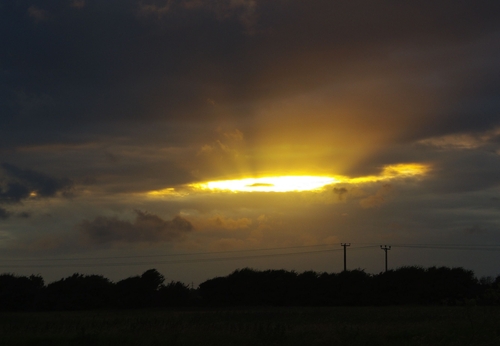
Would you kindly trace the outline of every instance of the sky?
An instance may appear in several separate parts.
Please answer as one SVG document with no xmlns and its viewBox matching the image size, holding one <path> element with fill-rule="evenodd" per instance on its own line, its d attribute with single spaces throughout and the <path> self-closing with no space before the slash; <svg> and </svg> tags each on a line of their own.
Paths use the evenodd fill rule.
<svg viewBox="0 0 500 346">
<path fill-rule="evenodd" d="M 407 265 L 465 267 L 480 276 L 500 274 L 500 1 L 471 1 L 265 0 L 9 0 L 0 2 L 0 271 L 21 275 L 40 274 L 49 282 L 77 273 L 103 275 L 116 281 L 156 267 L 168 280 L 198 284 L 210 278 L 226 275 L 239 268 L 334 272 L 343 270 L 343 242 L 352 244 L 347 248 L 347 268 L 376 273 L 384 271 L 384 254 L 379 245 L 390 245 L 389 268 Z"/>
</svg>

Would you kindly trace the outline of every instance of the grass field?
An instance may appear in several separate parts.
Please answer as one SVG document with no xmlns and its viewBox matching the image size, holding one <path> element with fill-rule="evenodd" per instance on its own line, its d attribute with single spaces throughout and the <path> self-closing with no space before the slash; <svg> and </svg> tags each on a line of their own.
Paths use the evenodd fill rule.
<svg viewBox="0 0 500 346">
<path fill-rule="evenodd" d="M 500 345 L 500 307 L 465 306 L 461 307 L 379 307 L 265 308 L 119 311 L 69 312 L 11 313 L 0 313 L 0 345 L 218 345 L 351 345 Z"/>
</svg>

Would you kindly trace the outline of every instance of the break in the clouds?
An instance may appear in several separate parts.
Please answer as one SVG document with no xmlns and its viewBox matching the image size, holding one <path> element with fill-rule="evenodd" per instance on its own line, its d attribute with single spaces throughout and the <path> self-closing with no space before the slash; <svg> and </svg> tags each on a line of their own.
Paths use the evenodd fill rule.
<svg viewBox="0 0 500 346">
<path fill-rule="evenodd" d="M 500 190 L 500 2 L 491 0 L 395 2 L 391 1 L 203 0 L 20 0 L 0 2 L 0 163 L 0 247 L 22 257 L 24 249 L 36 249 L 48 255 L 74 251 L 91 256 L 118 243 L 137 253 L 161 245 L 163 252 L 220 250 L 296 246 L 337 242 L 455 242 L 499 243 L 498 195 Z M 275 192 L 279 180 L 245 182 L 252 178 L 312 176 L 326 178 L 330 184 L 312 191 L 286 183 L 281 192 Z M 282 261 L 283 267 L 332 270 L 313 260 L 300 262 Z M 235 180 L 244 183 L 240 190 L 209 190 L 207 182 L 229 183 Z M 429 264 L 461 264 L 462 256 L 438 254 Z M 492 273 L 494 261 L 474 259 L 476 267 Z M 401 265 L 425 257 L 400 254 Z M 85 247 L 76 246 L 78 236 L 85 240 Z M 213 266 L 205 273 L 216 273 L 219 267 Z M 131 215 L 132 210 L 150 210 Z"/>
</svg>

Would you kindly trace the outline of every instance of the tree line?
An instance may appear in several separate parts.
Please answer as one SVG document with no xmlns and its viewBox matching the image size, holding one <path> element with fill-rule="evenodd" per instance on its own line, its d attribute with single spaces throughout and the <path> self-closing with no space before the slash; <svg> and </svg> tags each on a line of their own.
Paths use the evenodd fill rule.
<svg viewBox="0 0 500 346">
<path fill-rule="evenodd" d="M 403 305 L 458 305 L 472 303 L 486 305 L 500 305 L 500 277 L 477 279 L 472 271 L 461 268 L 406 266 L 378 274 L 369 274 L 361 270 L 350 270 L 337 273 L 318 273 L 313 271 L 299 272 L 283 270 L 269 270 L 261 271 L 248 268 L 237 270 L 227 276 L 210 279 L 200 284 L 198 288 L 193 289 L 181 282 L 165 283 L 165 278 L 155 269 L 146 270 L 142 275 L 130 277 L 115 283 L 100 275 L 84 275 L 76 273 L 70 276 L 46 285 L 42 277 L 37 275 L 19 276 L 12 274 L 0 274 L 0 310 L 5 311 L 95 310 L 102 309 L 158 308 L 200 306 L 224 307 L 231 306 L 330 306 Z"/>
</svg>

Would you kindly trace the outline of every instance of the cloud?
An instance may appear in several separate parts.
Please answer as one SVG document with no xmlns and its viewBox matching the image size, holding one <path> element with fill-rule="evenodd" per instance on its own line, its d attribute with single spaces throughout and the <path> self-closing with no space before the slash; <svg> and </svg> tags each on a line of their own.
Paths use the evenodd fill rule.
<svg viewBox="0 0 500 346">
<path fill-rule="evenodd" d="M 218 215 L 212 218 L 210 218 L 204 223 L 202 227 L 204 228 L 222 230 L 229 230 L 248 229 L 252 224 L 252 220 L 248 218 L 244 218 L 234 219 Z"/>
<path fill-rule="evenodd" d="M 36 6 L 33 5 L 28 8 L 28 15 L 36 21 L 34 22 L 39 22 L 47 20 L 49 17 L 49 12 L 45 10 L 41 9 Z"/>
<path fill-rule="evenodd" d="M 348 192 L 349 191 L 345 188 L 344 187 L 338 188 L 335 187 L 333 190 L 334 193 L 338 195 L 339 200 L 343 200 L 345 194 L 346 195 Z"/>
<path fill-rule="evenodd" d="M 390 193 L 393 187 L 389 184 L 384 184 L 376 193 L 360 200 L 360 205 L 364 208 L 370 208 L 379 207 L 386 203 L 387 199 L 387 197 Z"/>
<path fill-rule="evenodd" d="M 131 249 L 139 242 L 181 245 L 181 236 L 189 233 L 188 241 L 206 246 L 220 238 L 244 240 L 247 246 L 285 246 L 305 232 L 319 240 L 331 236 L 354 242 L 390 231 L 405 234 L 421 228 L 441 235 L 455 219 L 454 229 L 463 231 L 469 225 L 487 225 L 488 230 L 498 229 L 498 209 L 489 198 L 498 195 L 500 163 L 498 159 L 500 114 L 500 1 L 423 1 L 416 3 L 361 0 L 340 1 L 240 0 L 125 0 L 98 1 L 67 0 L 37 1 L 0 5 L 0 37 L 4 37 L 0 70 L 0 161 L 13 165 L 0 167 L 0 199 L 10 216 L 8 229 L 2 229 L 9 237 L 26 240 L 46 234 L 64 235 L 74 224 L 87 244 L 125 243 Z M 181 187 L 205 181 L 273 175 L 380 176 L 380 168 L 405 162 L 428 163 L 432 169 L 414 178 L 388 179 L 399 191 L 397 203 L 386 203 L 393 195 L 379 183 L 343 183 L 323 192 L 305 193 L 227 194 L 184 192 Z M 206 232 L 178 231 L 172 221 L 159 215 L 173 215 L 182 209 L 191 224 L 212 227 Z M 131 219 L 108 217 L 139 206 L 146 210 L 162 210 L 162 214 L 132 214 Z M 42 198 L 61 195 L 80 187 L 78 201 Z M 59 246 L 75 248 L 74 232 Z M 144 193 L 155 190 L 170 191 L 167 195 L 152 197 Z M 405 230 L 389 230 L 391 222 L 405 223 Z M 17 217 L 27 207 L 32 216 L 27 220 Z M 75 187 L 59 177 L 70 177 Z M 27 201 L 25 206 L 7 204 Z M 490 231 L 477 237 L 496 235 Z"/>
<path fill-rule="evenodd" d="M 484 227 L 483 227 L 476 225 L 474 226 L 465 228 L 464 231 L 466 234 L 471 235 L 480 235 L 488 232 L 487 231 Z"/>
<path fill-rule="evenodd" d="M 477 133 L 461 133 L 429 138 L 418 141 L 417 144 L 441 150 L 468 150 L 481 148 L 489 144 L 498 144 L 498 139 L 500 136 L 500 128 L 496 126 L 496 128 L 482 132 Z"/>
<path fill-rule="evenodd" d="M 204 154 L 210 153 L 214 153 L 219 152 L 217 153 L 227 154 L 231 156 L 233 155 L 237 156 L 237 152 L 233 149 L 232 149 L 227 145 L 223 143 L 220 140 L 216 140 L 213 144 L 207 144 L 203 145 L 198 153 L 199 155 Z"/>
<path fill-rule="evenodd" d="M 214 14 L 220 20 L 227 20 L 235 18 L 246 28 L 247 33 L 252 34 L 254 33 L 257 18 L 258 0 L 214 0 L 210 1 L 194 0 L 180 0 L 179 6 L 187 10 L 203 10 Z"/>
<path fill-rule="evenodd" d="M 80 9 L 84 8 L 86 4 L 85 0 L 73 0 L 73 3 L 72 1 L 71 6 L 75 8 Z"/>
<path fill-rule="evenodd" d="M 11 215 L 12 214 L 5 209 L 0 207 L 0 220 L 3 220 L 8 219 Z"/>
<path fill-rule="evenodd" d="M 237 250 L 246 249 L 245 248 L 247 244 L 246 244 L 245 240 L 230 238 L 222 238 L 211 242 L 209 247 L 211 251 L 233 251 Z"/>
<path fill-rule="evenodd" d="M 139 10 L 141 15 L 155 15 L 159 18 L 163 17 L 165 15 L 169 12 L 172 5 L 172 0 L 167 0 L 169 1 L 165 1 L 162 5 L 152 4 L 145 4 L 141 2 L 139 4 Z"/>
<path fill-rule="evenodd" d="M 243 134 L 240 130 L 236 129 L 234 131 L 230 132 L 228 132 L 224 133 L 224 136 L 229 139 L 235 141 L 242 141 L 243 139 Z"/>
<path fill-rule="evenodd" d="M 436 163 L 435 170 L 422 182 L 422 186 L 432 191 L 439 193 L 457 193 L 471 191 L 479 191 L 489 189 L 500 185 L 500 177 L 498 173 L 500 169 L 500 161 L 496 153 L 483 150 L 453 150 L 449 151 L 444 151 L 435 159 Z"/>
<path fill-rule="evenodd" d="M 16 215 L 20 218 L 26 219 L 31 217 L 31 213 L 27 212 L 20 212 L 20 213 Z"/>
<path fill-rule="evenodd" d="M 130 243 L 143 243 L 172 242 L 179 239 L 184 235 L 193 230 L 193 226 L 190 221 L 180 216 L 176 216 L 171 220 L 164 220 L 156 215 L 136 210 L 136 218 L 133 222 L 120 220 L 114 217 L 97 216 L 93 221 L 85 220 L 78 225 L 78 229 L 83 237 L 85 243 L 92 245 L 97 244 Z"/>
<path fill-rule="evenodd" d="M 7 203 L 17 203 L 30 197 L 46 198 L 55 196 L 60 193 L 67 196 L 71 191 L 73 184 L 72 180 L 55 178 L 33 170 L 19 168 L 13 165 L 4 162 L 0 166 L 3 170 L 4 176 L 0 183 L 0 202 Z"/>
<path fill-rule="evenodd" d="M 198 124 L 229 120 L 242 123 L 241 129 L 250 140 L 252 135 L 246 129 L 257 114 L 274 100 L 279 104 L 286 104 L 289 99 L 324 93 L 324 100 L 316 98 L 276 119 L 280 126 L 288 127 L 294 114 L 307 120 L 297 132 L 307 138 L 308 132 L 320 138 L 328 133 L 345 143 L 340 127 L 346 134 L 351 127 L 384 125 L 384 133 L 402 137 L 438 135 L 456 122 L 462 129 L 469 128 L 468 119 L 477 127 L 484 127 L 498 120 L 494 94 L 499 85 L 494 73 L 487 73 L 491 61 L 499 61 L 493 34 L 499 27 L 497 13 L 484 4 L 423 3 L 416 12 L 413 6 L 386 6 L 386 2 L 286 1 L 228 0 L 200 1 L 137 1 L 97 2 L 86 4 L 93 11 L 66 11 L 73 1 L 52 1 L 50 9 L 55 29 L 35 32 L 30 18 L 13 5 L 0 13 L 0 21 L 5 23 L 1 36 L 13 35 L 5 47 L 6 55 L 1 67 L 15 83 L 3 83 L 0 95 L 0 147 L 79 141 L 85 142 L 108 136 L 122 138 L 130 136 L 130 129 L 140 132 L 133 120 L 140 114 L 142 123 L 176 123 L 196 119 Z M 21 91 L 29 95 L 46 95 L 52 101 L 26 111 L 14 98 Z M 457 122 L 456 110 L 448 106 L 434 107 L 442 95 L 446 105 L 455 105 L 460 99 L 471 104 Z M 162 16 L 162 28 L 134 15 L 140 9 L 145 13 Z M 186 140 L 194 138 L 196 129 L 188 128 L 176 133 Z M 492 109 L 472 117 L 475 107 L 486 104 Z M 274 138 L 284 139 L 277 127 L 268 126 Z M 257 28 L 253 37 L 247 35 L 247 25 Z M 211 106 L 206 99 L 217 100 L 217 107 Z M 34 15 L 44 10 L 31 6 Z M 262 126 L 273 123 L 272 116 Z M 175 136 L 164 136 L 165 142 Z M 479 99 L 484 92 L 486 100 Z M 292 139 L 300 138 L 290 133 Z"/>
</svg>

